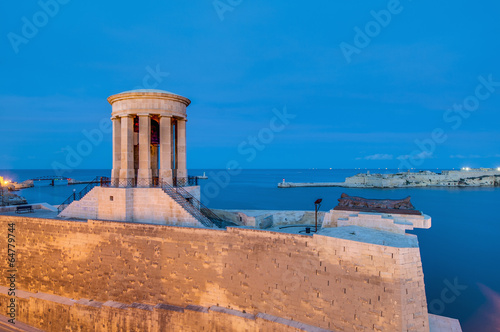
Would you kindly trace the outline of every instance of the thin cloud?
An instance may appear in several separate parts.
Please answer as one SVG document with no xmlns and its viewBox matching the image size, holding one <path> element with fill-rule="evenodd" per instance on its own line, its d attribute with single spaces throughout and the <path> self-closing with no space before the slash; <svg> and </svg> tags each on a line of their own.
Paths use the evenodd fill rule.
<svg viewBox="0 0 500 332">
<path fill-rule="evenodd" d="M 393 160 L 394 158 L 395 157 L 391 154 L 373 154 L 375 155 L 370 155 L 360 158 L 356 158 L 356 160 L 363 160 L 361 159 L 368 160 Z"/>
<path fill-rule="evenodd" d="M 419 153 L 414 155 L 401 155 L 396 158 L 399 160 L 406 160 L 411 158 L 412 159 L 429 159 L 433 158 L 432 153 L 430 153 L 426 151 L 423 151 Z"/>
<path fill-rule="evenodd" d="M 457 155 L 450 155 L 450 158 L 453 159 L 474 159 L 493 158 L 499 158 L 500 156 L 500 154 L 479 155 L 467 155 L 467 156 L 459 154 L 455 154 Z"/>
</svg>

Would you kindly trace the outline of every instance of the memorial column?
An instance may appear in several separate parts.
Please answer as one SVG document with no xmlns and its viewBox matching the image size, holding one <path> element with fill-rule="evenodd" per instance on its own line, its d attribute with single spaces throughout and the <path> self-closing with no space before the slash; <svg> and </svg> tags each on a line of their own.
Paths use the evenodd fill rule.
<svg viewBox="0 0 500 332">
<path fill-rule="evenodd" d="M 177 179 L 181 185 L 182 184 L 187 183 L 187 179 L 188 175 L 187 173 L 186 158 L 186 119 L 177 119 L 177 151 L 176 157 L 177 167 Z"/>
<path fill-rule="evenodd" d="M 134 117 L 131 115 L 126 115 L 121 117 L 121 142 L 120 146 L 121 152 L 121 162 L 119 187 L 129 187 L 135 185 L 134 154 L 133 137 L 133 133 Z"/>
<path fill-rule="evenodd" d="M 121 121 L 120 117 L 112 117 L 113 133 L 113 159 L 112 180 L 111 184 L 116 187 L 119 183 L 121 163 Z"/>
<path fill-rule="evenodd" d="M 150 187 L 152 182 L 151 157 L 151 118 L 150 114 L 138 114 L 139 122 L 139 164 L 137 184 L 138 187 Z"/>
<path fill-rule="evenodd" d="M 161 116 L 160 119 L 160 172 L 159 176 L 160 178 L 160 182 L 165 182 L 172 185 L 172 118 L 169 116 Z"/>
</svg>

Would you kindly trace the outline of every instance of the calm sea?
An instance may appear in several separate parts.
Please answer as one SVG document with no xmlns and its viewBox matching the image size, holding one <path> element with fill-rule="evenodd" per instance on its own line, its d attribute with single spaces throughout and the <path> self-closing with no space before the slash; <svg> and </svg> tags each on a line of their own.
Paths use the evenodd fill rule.
<svg viewBox="0 0 500 332">
<path fill-rule="evenodd" d="M 432 217 L 432 228 L 428 230 L 417 230 L 412 233 L 418 235 L 424 271 L 429 312 L 459 319 L 465 331 L 498 331 L 494 325 L 493 319 L 500 316 L 500 214 L 497 209 L 500 198 L 500 188 L 438 188 L 382 189 L 314 188 L 295 188 L 279 189 L 276 185 L 284 179 L 290 182 L 341 182 L 347 177 L 367 170 L 243 170 L 239 172 L 224 170 L 190 170 L 190 175 L 200 175 L 205 171 L 209 179 L 200 181 L 203 203 L 211 208 L 232 209 L 313 210 L 316 198 L 324 199 L 320 210 L 327 211 L 333 208 L 342 193 L 370 198 L 402 198 L 410 196 L 415 207 Z M 36 183 L 36 187 L 18 192 L 31 203 L 44 202 L 52 204 L 60 204 L 75 191 L 81 190 L 85 185 L 68 186 L 64 181 L 53 187 L 42 181 Z M 0 175 L 10 180 L 19 181 L 52 174 L 52 170 L 2 170 Z M 90 180 L 98 176 L 110 176 L 110 170 L 75 170 L 65 176 L 81 180 Z M 370 173 L 390 173 L 396 170 L 376 170 Z"/>
</svg>

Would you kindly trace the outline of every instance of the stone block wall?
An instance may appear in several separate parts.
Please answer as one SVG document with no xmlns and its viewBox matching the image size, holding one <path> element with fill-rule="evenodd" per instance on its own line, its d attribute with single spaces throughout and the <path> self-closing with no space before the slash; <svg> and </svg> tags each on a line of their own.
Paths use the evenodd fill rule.
<svg viewBox="0 0 500 332">
<path fill-rule="evenodd" d="M 101 187 L 96 187 L 86 194 L 81 200 L 72 202 L 60 215 L 63 217 L 70 217 L 84 219 L 98 219 L 98 210 L 99 192 L 98 188 Z M 117 217 L 120 218 L 117 210 Z M 120 208 L 125 206 L 124 203 Z"/>
<path fill-rule="evenodd" d="M 225 220 L 230 221 L 238 225 L 241 225 L 258 228 L 263 228 L 260 226 L 265 224 L 265 219 L 271 217 L 272 221 L 272 227 L 287 225 L 294 225 L 315 224 L 315 211 L 301 211 L 281 210 L 277 211 L 273 210 L 226 210 L 212 209 L 215 213 Z M 321 225 L 326 212 L 318 211 L 318 224 Z"/>
<path fill-rule="evenodd" d="M 431 217 L 425 214 L 419 215 L 412 215 L 364 212 L 337 210 L 332 210 L 325 214 L 322 227 L 324 228 L 335 227 L 340 227 L 352 225 L 386 231 L 401 234 L 405 234 L 406 230 L 412 230 L 415 228 L 431 228 Z"/>
<path fill-rule="evenodd" d="M 79 201 L 75 201 L 69 205 L 66 209 L 61 212 L 60 216 L 64 218 L 93 219 L 138 222 L 168 225 L 179 225 L 197 227 L 203 227 L 203 225 L 181 206 L 160 188 L 117 188 L 95 187 L 84 197 Z M 193 187 L 190 189 L 195 196 L 199 191 Z"/>
<path fill-rule="evenodd" d="M 199 201 L 201 201 L 201 190 L 200 186 L 188 186 L 182 188 L 194 197 Z"/>
<path fill-rule="evenodd" d="M 104 303 L 110 301 L 127 304 L 140 303 L 154 306 L 163 303 L 184 307 L 191 305 L 207 307 L 218 306 L 254 315 L 260 313 L 332 330 L 355 331 L 428 331 L 428 317 L 419 249 L 384 246 L 319 235 L 309 236 L 245 229 L 230 228 L 223 230 L 98 221 L 79 222 L 5 216 L 0 216 L 0 256 L 7 257 L 6 233 L 9 223 L 15 222 L 17 253 L 17 288 L 24 291 L 51 294 L 71 299 L 87 299 Z M 41 305 L 27 308 L 41 318 L 48 308 Z M 145 318 L 138 315 L 132 324 L 139 324 Z M 3 263 L 0 272 L 5 276 L 7 268 Z M 7 279 L 1 279 L 0 285 L 7 286 Z M 111 315 L 105 321 L 118 319 Z M 188 326 L 195 324 L 195 320 L 187 322 Z"/>
</svg>

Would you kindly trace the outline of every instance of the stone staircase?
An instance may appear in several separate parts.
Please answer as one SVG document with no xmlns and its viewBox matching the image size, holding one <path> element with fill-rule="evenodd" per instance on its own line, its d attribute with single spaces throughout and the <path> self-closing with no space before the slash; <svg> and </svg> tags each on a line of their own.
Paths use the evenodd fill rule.
<svg viewBox="0 0 500 332">
<path fill-rule="evenodd" d="M 195 199 L 189 193 L 189 196 L 185 195 L 181 195 L 174 187 L 168 186 L 163 186 L 163 191 L 168 195 L 176 202 L 185 210 L 206 227 L 213 227 L 214 223 L 208 218 L 193 204 Z"/>
</svg>

